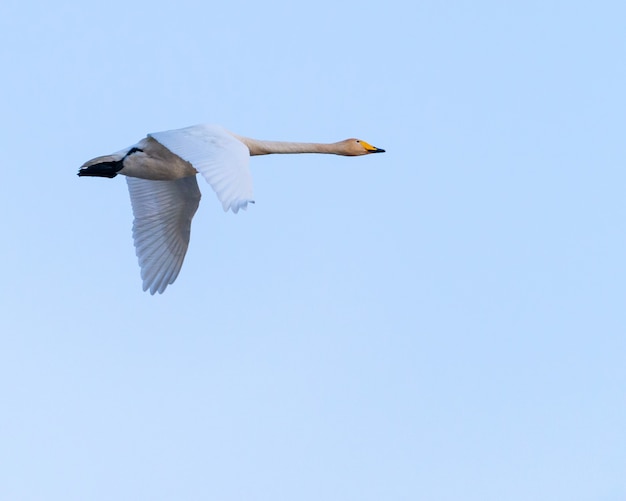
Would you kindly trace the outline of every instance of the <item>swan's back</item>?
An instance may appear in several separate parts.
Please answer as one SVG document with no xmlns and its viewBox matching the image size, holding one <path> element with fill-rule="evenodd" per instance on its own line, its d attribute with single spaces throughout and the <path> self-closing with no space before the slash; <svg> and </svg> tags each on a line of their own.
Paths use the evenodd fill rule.
<svg viewBox="0 0 626 501">
<path fill-rule="evenodd" d="M 247 146 L 237 139 L 222 126 L 203 124 L 180 129 L 148 134 L 148 137 L 153 138 L 173 153 L 191 164 L 207 181 L 215 191 L 225 211 L 231 210 L 236 213 L 241 209 L 247 208 L 247 204 L 254 200 L 252 177 L 249 170 L 249 160 L 250 154 Z"/>
</svg>

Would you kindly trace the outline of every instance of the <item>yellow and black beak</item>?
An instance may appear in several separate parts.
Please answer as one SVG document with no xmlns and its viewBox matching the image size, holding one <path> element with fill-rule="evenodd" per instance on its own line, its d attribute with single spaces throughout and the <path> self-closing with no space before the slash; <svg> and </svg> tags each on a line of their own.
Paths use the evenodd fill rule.
<svg viewBox="0 0 626 501">
<path fill-rule="evenodd" d="M 377 148 L 368 143 L 364 141 L 360 141 L 362 146 L 370 153 L 382 153 L 386 151 L 383 149 Z"/>
</svg>

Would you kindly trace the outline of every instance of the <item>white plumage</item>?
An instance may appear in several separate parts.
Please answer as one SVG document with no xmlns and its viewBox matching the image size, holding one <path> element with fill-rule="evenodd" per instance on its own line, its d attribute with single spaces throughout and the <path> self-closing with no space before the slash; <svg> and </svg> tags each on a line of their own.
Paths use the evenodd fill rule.
<svg viewBox="0 0 626 501">
<path fill-rule="evenodd" d="M 232 210 L 235 214 L 241 209 L 246 209 L 248 202 L 253 201 L 252 178 L 249 169 L 249 163 L 250 153 L 245 144 L 238 140 L 222 127 L 213 125 L 199 125 L 176 130 L 148 134 L 171 152 L 190 163 L 205 179 L 215 191 L 225 211 Z"/>
<path fill-rule="evenodd" d="M 149 290 L 151 294 L 162 293 L 178 276 L 189 244 L 191 221 L 198 207 L 201 196 L 195 175 L 199 172 L 214 190 L 225 211 L 231 210 L 236 213 L 254 201 L 252 179 L 249 169 L 249 156 L 276 153 L 328 153 L 350 156 L 356 156 L 384 151 L 356 138 L 330 144 L 264 141 L 238 136 L 217 125 L 197 125 L 181 129 L 152 133 L 133 146 L 110 155 L 95 158 L 85 163 L 79 170 L 78 176 L 115 177 L 118 173 L 126 176 L 134 215 L 133 237 L 143 282 L 143 290 Z"/>
<path fill-rule="evenodd" d="M 179 274 L 188 247 L 192 219 L 199 205 L 201 194 L 195 177 L 186 177 L 171 181 L 151 180 L 127 177 L 134 219 L 132 233 L 141 271 L 144 290 L 150 289 L 151 294 L 163 292 L 169 284 L 173 283 Z"/>
</svg>

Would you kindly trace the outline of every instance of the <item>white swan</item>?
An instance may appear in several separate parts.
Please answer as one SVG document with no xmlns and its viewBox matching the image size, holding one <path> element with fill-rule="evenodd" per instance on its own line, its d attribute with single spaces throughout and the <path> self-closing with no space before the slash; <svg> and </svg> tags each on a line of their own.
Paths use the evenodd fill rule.
<svg viewBox="0 0 626 501">
<path fill-rule="evenodd" d="M 253 203 L 252 179 L 248 166 L 249 156 L 276 153 L 324 153 L 351 156 L 365 155 L 385 151 L 358 139 L 349 139 L 332 144 L 262 141 L 236 135 L 217 125 L 197 125 L 181 129 L 149 134 L 135 145 L 110 155 L 95 158 L 87 162 L 80 168 L 78 175 L 113 178 L 118 174 L 126 175 L 134 215 L 133 232 L 134 243 L 141 270 L 144 291 L 163 293 L 167 286 L 175 281 L 181 268 L 189 243 L 191 221 L 198 207 L 201 196 L 195 175 L 200 172 L 216 193 L 225 211 L 231 210 L 235 213 Z"/>
</svg>

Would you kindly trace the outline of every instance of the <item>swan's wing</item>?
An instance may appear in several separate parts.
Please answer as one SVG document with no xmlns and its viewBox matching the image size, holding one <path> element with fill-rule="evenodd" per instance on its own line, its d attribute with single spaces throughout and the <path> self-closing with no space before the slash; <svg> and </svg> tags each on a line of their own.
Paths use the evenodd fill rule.
<svg viewBox="0 0 626 501">
<path fill-rule="evenodd" d="M 162 293 L 168 285 L 174 282 L 181 268 L 189 244 L 191 221 L 198 207 L 201 196 L 195 176 L 191 176 L 172 181 L 164 181 L 148 180 L 131 177 L 126 177 L 128 185 L 134 217 L 133 228 L 133 237 L 142 277 L 144 291 L 149 289 L 151 294 L 157 292 Z"/>
<path fill-rule="evenodd" d="M 194 168 L 200 172 L 216 193 L 225 211 L 232 210 L 235 214 L 240 209 L 246 209 L 249 202 L 253 202 L 253 194 L 252 179 L 249 169 L 249 151 L 247 146 L 233 136 L 220 126 L 208 125 L 197 125 L 181 129 L 155 133 L 148 135 L 167 148 L 173 153 L 192 164 Z"/>
</svg>

